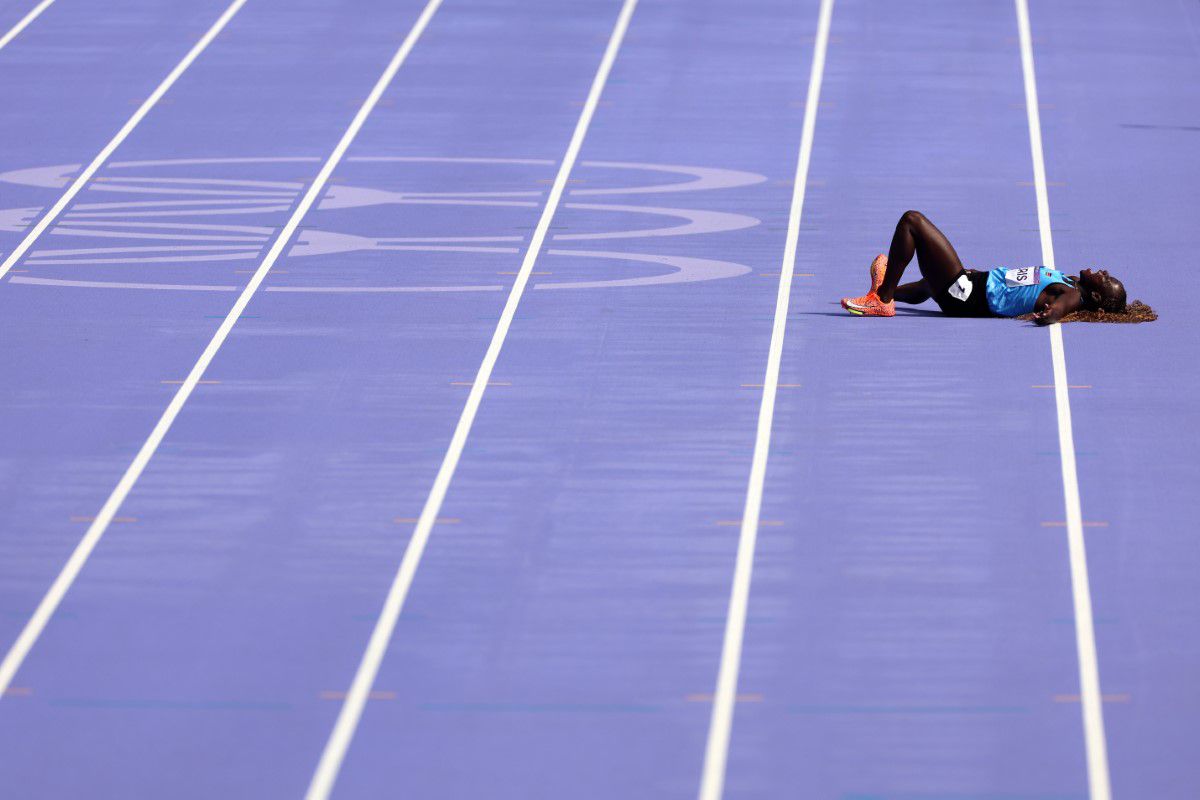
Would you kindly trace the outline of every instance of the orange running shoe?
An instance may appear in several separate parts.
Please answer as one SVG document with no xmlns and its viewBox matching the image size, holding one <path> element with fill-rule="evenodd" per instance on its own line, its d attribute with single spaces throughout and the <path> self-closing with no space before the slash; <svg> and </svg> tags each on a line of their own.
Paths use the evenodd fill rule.
<svg viewBox="0 0 1200 800">
<path fill-rule="evenodd" d="M 875 257 L 870 268 L 871 288 L 870 292 L 873 293 L 877 292 L 883 281 L 887 268 L 887 256 L 884 254 L 880 254 Z"/>
<path fill-rule="evenodd" d="M 853 314 L 863 316 L 882 316 L 889 317 L 895 315 L 894 302 L 885 303 L 878 298 L 877 292 L 882 284 L 887 268 L 887 255 L 879 254 L 874 259 L 870 267 L 871 288 L 867 295 L 855 298 L 843 298 L 841 302 L 842 307 Z"/>
<path fill-rule="evenodd" d="M 849 312 L 855 315 L 862 316 L 895 317 L 895 302 L 883 302 L 873 290 L 865 296 L 854 298 L 844 298 L 841 305 Z"/>
</svg>

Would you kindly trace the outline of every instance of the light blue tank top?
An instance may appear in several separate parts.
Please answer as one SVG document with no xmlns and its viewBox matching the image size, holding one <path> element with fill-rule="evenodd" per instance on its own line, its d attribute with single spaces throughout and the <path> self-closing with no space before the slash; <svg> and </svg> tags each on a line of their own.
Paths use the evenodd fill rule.
<svg viewBox="0 0 1200 800">
<path fill-rule="evenodd" d="M 1014 269 L 998 268 L 989 271 L 986 289 L 988 305 L 993 313 L 1000 316 L 1014 317 L 1030 313 L 1034 310 L 1038 298 L 1045 287 L 1055 284 L 1075 285 L 1064 272 L 1041 266 Z"/>
</svg>

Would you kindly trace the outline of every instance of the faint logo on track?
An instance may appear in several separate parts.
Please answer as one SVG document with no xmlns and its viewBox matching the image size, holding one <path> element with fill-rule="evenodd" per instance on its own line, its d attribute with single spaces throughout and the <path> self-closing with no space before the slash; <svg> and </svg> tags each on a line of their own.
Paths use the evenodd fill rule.
<svg viewBox="0 0 1200 800">
<path fill-rule="evenodd" d="M 364 156 L 347 158 L 294 239 L 287 255 L 291 260 L 273 274 L 266 291 L 324 293 L 393 293 L 496 291 L 507 289 L 507 282 L 479 277 L 506 274 L 497 267 L 514 270 L 545 199 L 556 162 L 536 159 Z M 24 261 L 27 272 L 11 275 L 11 282 L 31 285 L 153 290 L 238 291 L 233 273 L 249 273 L 308 184 L 297 176 L 321 161 L 314 157 L 172 159 L 111 162 Z M 641 196 L 714 191 L 763 183 L 763 175 L 730 169 L 623 162 L 582 161 L 576 169 L 535 272 L 534 290 L 642 286 L 714 280 L 744 275 L 751 268 L 739 263 L 689 255 L 636 252 L 610 248 L 616 242 L 717 233 L 755 227 L 761 220 L 741 213 L 636 203 Z M 0 173 L 0 182 L 26 187 L 64 189 L 79 165 L 56 165 Z M 40 207 L 0 209 L 0 231 L 22 234 L 42 211 Z M 68 240 L 83 246 L 62 247 Z"/>
</svg>

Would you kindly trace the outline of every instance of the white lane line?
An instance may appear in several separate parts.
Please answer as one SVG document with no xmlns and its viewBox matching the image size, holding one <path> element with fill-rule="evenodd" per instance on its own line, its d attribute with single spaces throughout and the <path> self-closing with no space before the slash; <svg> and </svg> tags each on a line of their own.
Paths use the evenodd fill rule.
<svg viewBox="0 0 1200 800">
<path fill-rule="evenodd" d="M 625 0 L 592 83 L 581 113 L 487 350 L 473 382 L 445 455 L 423 507 L 339 714 L 315 771 L 305 800 L 324 800 L 329 797 L 387 649 L 480 405 L 524 291 L 574 166 L 638 1 Z"/>
<path fill-rule="evenodd" d="M 286 223 L 278 234 L 266 255 L 207 345 L 92 523 L 0 664 L 0 696 L 4 695 L 27 655 L 38 639 L 56 609 L 74 582 L 111 522 L 242 313 L 295 232 L 302 219 L 314 204 L 340 161 L 391 81 L 425 29 L 442 0 L 430 0 Z"/>
<path fill-rule="evenodd" d="M 40 15 L 47 8 L 56 0 L 42 0 L 6 33 L 0 39 L 0 49 L 2 49 L 7 45 Z"/>
<path fill-rule="evenodd" d="M 723 643 L 699 793 L 700 800 L 719 800 L 723 792 L 748 604 L 775 405 L 797 247 L 814 137 L 834 0 L 821 0 L 804 116 L 798 163 L 793 185 L 793 193 L 777 295 L 775 313 L 758 419 L 756 438 L 741 525 Z"/>
<path fill-rule="evenodd" d="M 110 141 L 80 173 L 50 209 L 38 221 L 22 240 L 8 255 L 0 266 L 0 281 L 6 275 L 56 219 L 143 119 L 237 13 L 247 0 L 234 0 L 212 26 L 139 107 Z"/>
<path fill-rule="evenodd" d="M 1063 338 L 1060 323 L 1049 326 L 1052 357 L 1072 589 L 1088 781 L 1091 800 L 1110 800 L 1111 792 L 1099 673 L 1076 462 Z M 1039 110 L 1027 0 L 1015 0 L 1018 26 L 1043 263 L 1052 269 L 1055 265 Z"/>
</svg>

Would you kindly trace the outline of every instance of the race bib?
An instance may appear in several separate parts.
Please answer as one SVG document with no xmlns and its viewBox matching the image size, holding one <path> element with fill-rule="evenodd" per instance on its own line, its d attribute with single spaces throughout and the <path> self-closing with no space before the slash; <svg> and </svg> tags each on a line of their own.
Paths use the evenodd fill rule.
<svg viewBox="0 0 1200 800">
<path fill-rule="evenodd" d="M 1011 269 L 1005 270 L 1005 284 L 1007 288 L 1037 285 L 1039 281 L 1039 267 L 1025 267 L 1027 268 Z"/>
<path fill-rule="evenodd" d="M 950 296 L 960 301 L 965 301 L 970 297 L 973 287 L 972 283 L 966 274 L 962 274 L 948 289 Z"/>
</svg>

